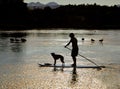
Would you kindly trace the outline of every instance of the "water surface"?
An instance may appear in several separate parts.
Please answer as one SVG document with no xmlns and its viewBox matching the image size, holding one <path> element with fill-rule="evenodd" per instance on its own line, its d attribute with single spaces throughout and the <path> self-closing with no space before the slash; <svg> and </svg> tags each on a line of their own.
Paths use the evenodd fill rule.
<svg viewBox="0 0 120 89">
<path fill-rule="evenodd" d="M 0 89 L 119 89 L 120 87 L 120 55 L 119 56 L 120 50 L 120 31 L 110 30 L 75 30 L 71 29 L 67 30 L 59 29 L 58 30 L 54 29 L 52 30 L 30 30 L 24 31 L 26 30 L 20 31 L 0 31 Z M 104 65 L 107 67 L 101 70 L 93 69 L 76 69 L 76 71 L 72 68 L 64 68 L 63 70 L 59 68 L 56 69 L 52 68 L 41 68 L 37 65 L 40 63 L 53 63 L 53 60 L 49 53 L 54 52 L 62 55 L 66 58 L 65 59 L 66 64 L 72 64 L 72 60 L 70 55 L 70 51 L 64 47 L 69 40 L 69 33 L 71 33 L 71 32 L 75 33 L 77 40 L 78 38 L 79 52 L 82 56 L 83 55 L 93 61 L 99 65 Z M 88 65 L 94 65 L 85 59 L 79 56 L 77 58 L 77 65 L 85 66 Z M 11 42 L 10 39 L 15 37 L 18 39 L 24 38 L 28 41 L 24 42 Z M 105 39 L 102 43 L 98 41 L 101 39 Z M 95 42 L 91 42 L 91 39 L 95 39 Z M 61 64 L 60 61 L 57 61 L 57 64 Z M 80 39 L 85 38 L 84 42 Z M 71 48 L 71 45 L 68 47 Z"/>
</svg>

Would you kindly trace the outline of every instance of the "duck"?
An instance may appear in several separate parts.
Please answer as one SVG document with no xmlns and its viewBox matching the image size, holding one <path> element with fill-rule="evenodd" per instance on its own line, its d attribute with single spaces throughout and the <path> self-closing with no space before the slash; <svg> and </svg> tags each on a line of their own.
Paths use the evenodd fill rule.
<svg viewBox="0 0 120 89">
<path fill-rule="evenodd" d="M 17 38 L 16 39 L 15 37 L 15 41 L 18 42 L 21 40 Z"/>
<path fill-rule="evenodd" d="M 10 42 L 14 42 L 16 40 L 14 38 L 10 38 Z"/>
<path fill-rule="evenodd" d="M 83 41 L 86 39 L 82 38 L 82 42 Z"/>
<path fill-rule="evenodd" d="M 103 42 L 103 39 L 100 39 L 99 42 Z"/>
<path fill-rule="evenodd" d="M 90 40 L 93 42 L 96 40 L 92 39 Z"/>
<path fill-rule="evenodd" d="M 21 42 L 26 42 L 27 40 L 25 38 L 21 38 Z"/>
</svg>

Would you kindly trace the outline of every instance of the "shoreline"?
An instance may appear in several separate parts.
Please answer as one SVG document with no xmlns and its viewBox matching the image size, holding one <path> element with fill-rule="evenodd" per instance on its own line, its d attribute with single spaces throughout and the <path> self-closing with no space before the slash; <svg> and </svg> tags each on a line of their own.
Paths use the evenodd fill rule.
<svg viewBox="0 0 120 89">
<path fill-rule="evenodd" d="M 70 29 L 74 29 L 78 30 L 82 29 L 83 31 L 83 29 L 90 30 L 96 30 L 94 29 L 101 30 L 108 30 L 112 29 L 116 30 L 120 30 L 120 26 L 115 26 L 117 27 L 113 26 L 105 26 L 101 27 L 103 26 L 99 27 L 91 27 L 93 26 L 89 27 L 81 27 L 83 26 L 79 27 L 71 27 L 73 26 L 69 27 L 59 26 L 58 27 L 52 26 L 41 27 L 37 26 L 23 25 L 3 25 L 1 26 L 0 24 L 0 30 L 28 30 L 33 29 L 31 30 L 35 29 L 39 30 L 43 29 L 41 30 L 46 29 L 50 29 L 48 30 L 53 29 L 57 29 L 55 30 L 60 29 L 66 29 L 64 30 Z"/>
</svg>

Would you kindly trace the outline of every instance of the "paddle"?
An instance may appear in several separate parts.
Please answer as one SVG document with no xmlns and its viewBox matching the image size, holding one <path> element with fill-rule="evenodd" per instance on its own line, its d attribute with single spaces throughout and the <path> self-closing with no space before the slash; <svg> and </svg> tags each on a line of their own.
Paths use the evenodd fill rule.
<svg viewBox="0 0 120 89">
<path fill-rule="evenodd" d="M 91 60 L 80 54 L 77 54 L 80 56 L 84 58 L 95 65 L 99 68 L 101 69 L 102 68 L 100 67 L 105 68 L 105 66 L 100 66 Z M 70 48 L 66 47 L 64 48 L 66 48 L 70 50 L 72 50 Z"/>
</svg>

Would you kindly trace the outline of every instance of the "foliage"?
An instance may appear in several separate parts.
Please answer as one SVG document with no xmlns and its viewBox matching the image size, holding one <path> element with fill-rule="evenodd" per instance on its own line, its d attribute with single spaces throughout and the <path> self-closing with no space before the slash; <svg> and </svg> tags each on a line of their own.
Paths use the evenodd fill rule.
<svg viewBox="0 0 120 89">
<path fill-rule="evenodd" d="M 91 29 L 95 28 L 100 29 L 105 29 L 114 28 L 119 29 L 120 27 L 120 8 L 115 5 L 116 6 L 102 6 L 94 4 L 95 5 L 83 5 L 85 4 L 79 5 L 62 5 L 59 7 L 55 9 L 51 9 L 50 7 L 46 7 L 45 9 L 38 9 L 30 10 L 27 8 L 27 4 L 22 2 L 4 5 L 1 5 L 0 10 L 1 14 L 0 15 L 0 28 L 7 28 L 9 29 L 10 27 L 23 28 L 27 28 L 25 29 L 32 28 L 87 28 Z"/>
</svg>

